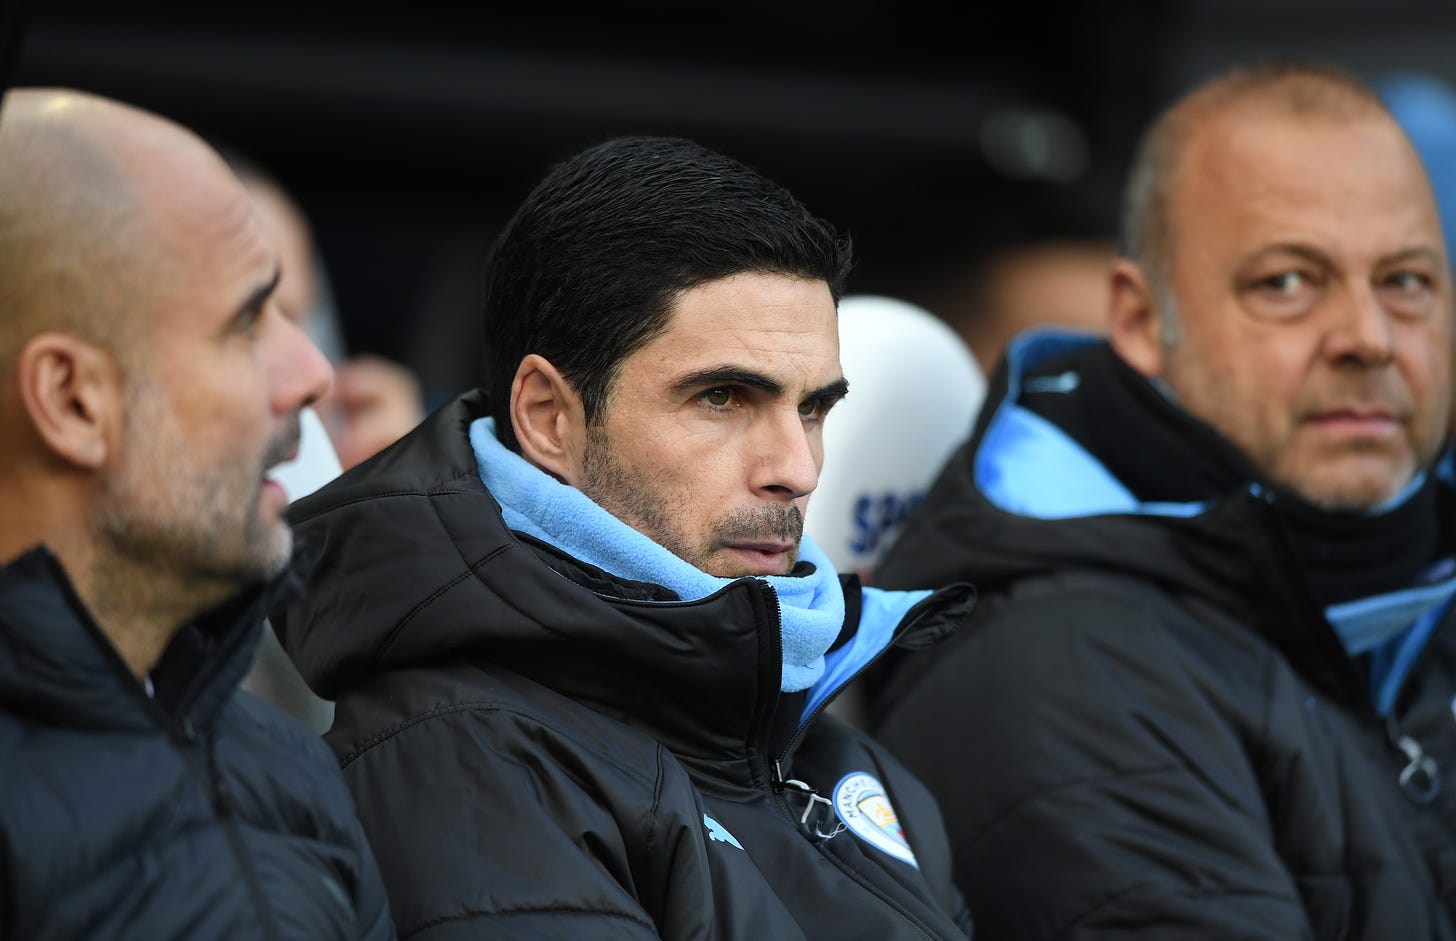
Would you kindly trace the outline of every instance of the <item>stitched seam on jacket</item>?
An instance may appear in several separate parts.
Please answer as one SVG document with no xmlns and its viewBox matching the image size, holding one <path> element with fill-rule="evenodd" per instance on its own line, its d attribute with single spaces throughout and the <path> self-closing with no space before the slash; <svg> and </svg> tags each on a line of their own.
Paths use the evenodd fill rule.
<svg viewBox="0 0 1456 941">
<path fill-rule="evenodd" d="M 410 489 L 397 489 L 370 493 L 327 505 L 291 520 L 291 524 L 295 526 L 352 506 L 377 500 L 404 497 L 416 497 L 431 498 L 441 495 L 471 495 L 469 490 L 442 489 L 432 490 Z M 463 473 L 452 478 L 450 482 L 468 477 L 469 473 Z"/>
<path fill-rule="evenodd" d="M 1064 782 L 1053 787 L 1045 789 L 1022 799 L 1007 808 L 983 826 L 971 837 L 967 849 L 957 855 L 963 855 L 1006 819 L 1028 806 L 1063 791 L 1106 781 L 1117 781 L 1181 770 L 1182 766 L 1175 764 L 1168 764 L 1112 774 L 1086 777 Z"/>
<path fill-rule="evenodd" d="M 1264 707 L 1262 718 L 1262 726 L 1259 731 L 1260 737 L 1258 741 L 1262 743 L 1269 743 L 1273 741 L 1271 730 L 1272 726 L 1275 700 L 1274 689 L 1279 671 L 1276 656 L 1273 650 L 1267 650 L 1262 654 L 1263 666 Z M 1249 755 L 1250 763 L 1255 769 L 1256 774 L 1261 771 L 1255 761 L 1253 755 Z M 1269 815 L 1269 808 L 1266 800 L 1264 803 L 1266 819 Z"/>
<path fill-rule="evenodd" d="M 451 490 L 440 490 L 418 495 L 426 496 L 431 509 L 451 546 L 455 548 L 460 559 L 466 566 L 466 570 L 437 589 L 411 609 L 388 634 L 374 659 L 375 666 L 380 665 L 404 629 L 417 615 L 445 593 L 469 578 L 478 578 L 478 570 L 498 556 L 513 547 L 516 543 L 505 543 L 478 560 L 472 563 L 460 553 L 458 542 L 450 537 L 449 529 L 437 506 L 435 496 L 440 495 L 469 495 L 469 491 Z M 461 479 L 469 475 L 467 471 L 453 479 Z"/>
<path fill-rule="evenodd" d="M 442 916 L 423 923 L 399 935 L 400 941 L 437 926 L 453 922 L 480 919 L 526 915 L 566 915 L 616 918 L 640 925 L 654 932 L 656 928 L 651 922 L 626 912 L 619 911 L 569 907 L 544 907 L 535 909 L 525 908 L 497 911 L 471 910 L 458 915 Z"/>
<path fill-rule="evenodd" d="M 649 817 L 647 831 L 647 855 L 649 859 L 654 857 L 658 815 L 662 797 L 662 790 L 664 781 L 665 763 L 663 759 L 663 753 L 664 747 L 659 743 L 655 753 L 656 759 L 656 769 L 654 779 L 653 797 Z"/>
<path fill-rule="evenodd" d="M 583 743 L 572 734 L 536 714 L 497 703 L 483 702 L 471 702 L 440 707 L 402 720 L 381 730 L 358 747 L 340 758 L 340 768 L 345 767 L 383 743 L 429 720 L 470 712 L 499 712 L 519 717 L 544 728 L 608 764 L 618 771 L 644 784 L 653 783 L 637 766 L 622 763 L 609 753 Z"/>
<path fill-rule="evenodd" d="M 435 501 L 431 498 L 430 505 L 450 544 L 456 548 L 457 554 L 467 570 L 439 588 L 413 608 L 393 629 L 380 650 L 376 665 L 391 648 L 398 636 L 412 619 L 441 596 L 466 580 L 473 579 L 480 581 L 488 588 L 481 578 L 480 571 L 487 564 L 506 551 L 525 548 L 524 544 L 512 535 L 512 539 L 473 563 L 460 553 L 458 543 L 449 536 L 449 531 Z M 495 592 L 498 599 L 538 627 L 563 639 L 570 639 L 568 635 L 536 617 L 533 613 L 516 604 L 506 597 Z M 562 576 L 570 584 L 576 584 Z M 464 493 L 458 490 L 449 493 Z"/>
<path fill-rule="evenodd" d="M 513 548 L 513 544 L 503 544 L 473 563 L 467 562 L 467 569 L 436 589 L 410 609 L 391 630 L 373 658 L 374 666 L 380 666 L 402 632 L 414 618 L 439 598 L 464 581 L 478 577 L 478 570 L 502 554 Z"/>
</svg>

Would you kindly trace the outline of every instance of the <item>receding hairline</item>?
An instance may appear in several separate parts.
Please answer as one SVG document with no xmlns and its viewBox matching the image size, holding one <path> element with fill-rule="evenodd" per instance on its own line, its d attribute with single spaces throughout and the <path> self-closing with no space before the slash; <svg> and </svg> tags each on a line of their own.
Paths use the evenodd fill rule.
<svg viewBox="0 0 1456 941">
<path fill-rule="evenodd" d="M 1280 63 L 1235 69 L 1206 82 L 1175 102 L 1151 125 L 1140 142 L 1129 176 L 1124 198 L 1119 249 L 1124 256 L 1139 263 L 1154 280 L 1166 283 L 1171 246 L 1170 212 L 1181 172 L 1187 166 L 1189 153 L 1203 140 L 1220 118 L 1236 111 L 1259 111 L 1272 117 L 1352 123 L 1374 120 L 1400 127 L 1376 92 L 1360 78 L 1336 68 L 1310 64 Z"/>
</svg>

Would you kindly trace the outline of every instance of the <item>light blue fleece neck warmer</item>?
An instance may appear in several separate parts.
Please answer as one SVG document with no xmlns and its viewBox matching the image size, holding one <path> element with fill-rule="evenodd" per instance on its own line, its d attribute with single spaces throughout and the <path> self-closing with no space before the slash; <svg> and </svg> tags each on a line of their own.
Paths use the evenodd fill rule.
<svg viewBox="0 0 1456 941">
<path fill-rule="evenodd" d="M 613 516 L 576 488 L 562 484 L 498 442 L 491 417 L 473 421 L 469 433 L 482 480 L 501 507 L 504 520 L 511 529 L 538 538 L 581 560 L 622 578 L 665 586 L 684 600 L 700 600 L 737 580 L 707 574 Z M 806 535 L 801 542 L 799 559 L 812 563 L 815 571 L 803 577 L 757 576 L 777 592 L 781 617 L 783 664 L 781 690 L 792 693 L 813 686 L 825 673 L 825 653 L 842 630 L 846 612 L 844 596 L 833 565 Z"/>
</svg>

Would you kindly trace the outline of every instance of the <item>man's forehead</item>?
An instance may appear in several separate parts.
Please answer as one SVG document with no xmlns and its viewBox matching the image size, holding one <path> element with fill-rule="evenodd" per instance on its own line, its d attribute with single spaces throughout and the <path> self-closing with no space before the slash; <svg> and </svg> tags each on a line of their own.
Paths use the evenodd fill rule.
<svg viewBox="0 0 1456 941">
<path fill-rule="evenodd" d="M 827 381 L 838 377 L 838 320 L 833 298 L 824 282 L 769 275 L 746 275 L 709 282 L 681 295 L 662 333 L 639 352 L 642 359 L 651 360 L 679 375 L 722 366 L 758 370 L 781 375 L 780 381 Z"/>
<path fill-rule="evenodd" d="M 1170 199 L 1175 242 L 1195 251 L 1199 244 L 1226 234 L 1246 238 L 1258 236 L 1272 244 L 1310 240 L 1365 245 L 1379 252 L 1396 252 L 1424 246 L 1439 247 L 1439 222 L 1431 189 L 1422 165 L 1400 128 L 1382 114 L 1348 120 L 1290 116 L 1265 108 L 1208 125 L 1192 141 Z"/>
<path fill-rule="evenodd" d="M 156 262 L 167 272 L 167 281 L 175 290 L 162 286 L 163 293 L 175 293 L 187 299 L 194 316 L 211 311 L 210 319 L 225 317 L 247 305 L 276 280 L 280 265 L 279 251 L 247 191 L 222 164 L 200 161 L 178 167 L 177 184 L 169 191 L 150 190 L 150 222 L 155 235 Z"/>
</svg>

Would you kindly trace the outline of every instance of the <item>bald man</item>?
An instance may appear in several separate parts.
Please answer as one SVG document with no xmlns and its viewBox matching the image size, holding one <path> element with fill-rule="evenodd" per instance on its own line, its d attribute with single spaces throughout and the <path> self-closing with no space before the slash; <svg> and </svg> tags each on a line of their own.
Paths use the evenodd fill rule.
<svg viewBox="0 0 1456 941">
<path fill-rule="evenodd" d="M 937 794 L 951 830 L 959 877 L 986 938 L 1456 939 L 1456 486 L 1442 475 L 1452 389 L 1452 286 L 1438 213 L 1421 160 L 1379 99 L 1357 78 L 1310 65 L 1239 69 L 1194 90 L 1153 124 L 1132 171 L 1125 206 L 1124 256 L 1110 267 L 1107 341 L 1055 331 L 1013 341 L 1003 387 L 989 397 L 976 438 L 951 461 L 875 577 L 887 589 L 970 579 L 981 593 L 970 623 L 931 655 L 908 654 L 894 666 L 874 706 L 875 731 Z"/>
<path fill-rule="evenodd" d="M 9 91 L 0 107 L 0 593 L 0 938 L 387 939 L 394 935 L 378 873 L 333 757 L 305 726 L 237 689 L 290 560 L 293 539 L 282 517 L 285 495 L 266 473 L 297 448 L 299 411 L 329 386 L 329 365 L 274 302 L 279 260 L 242 186 L 215 153 L 188 131 L 158 116 L 105 99 L 60 88 Z"/>
</svg>

